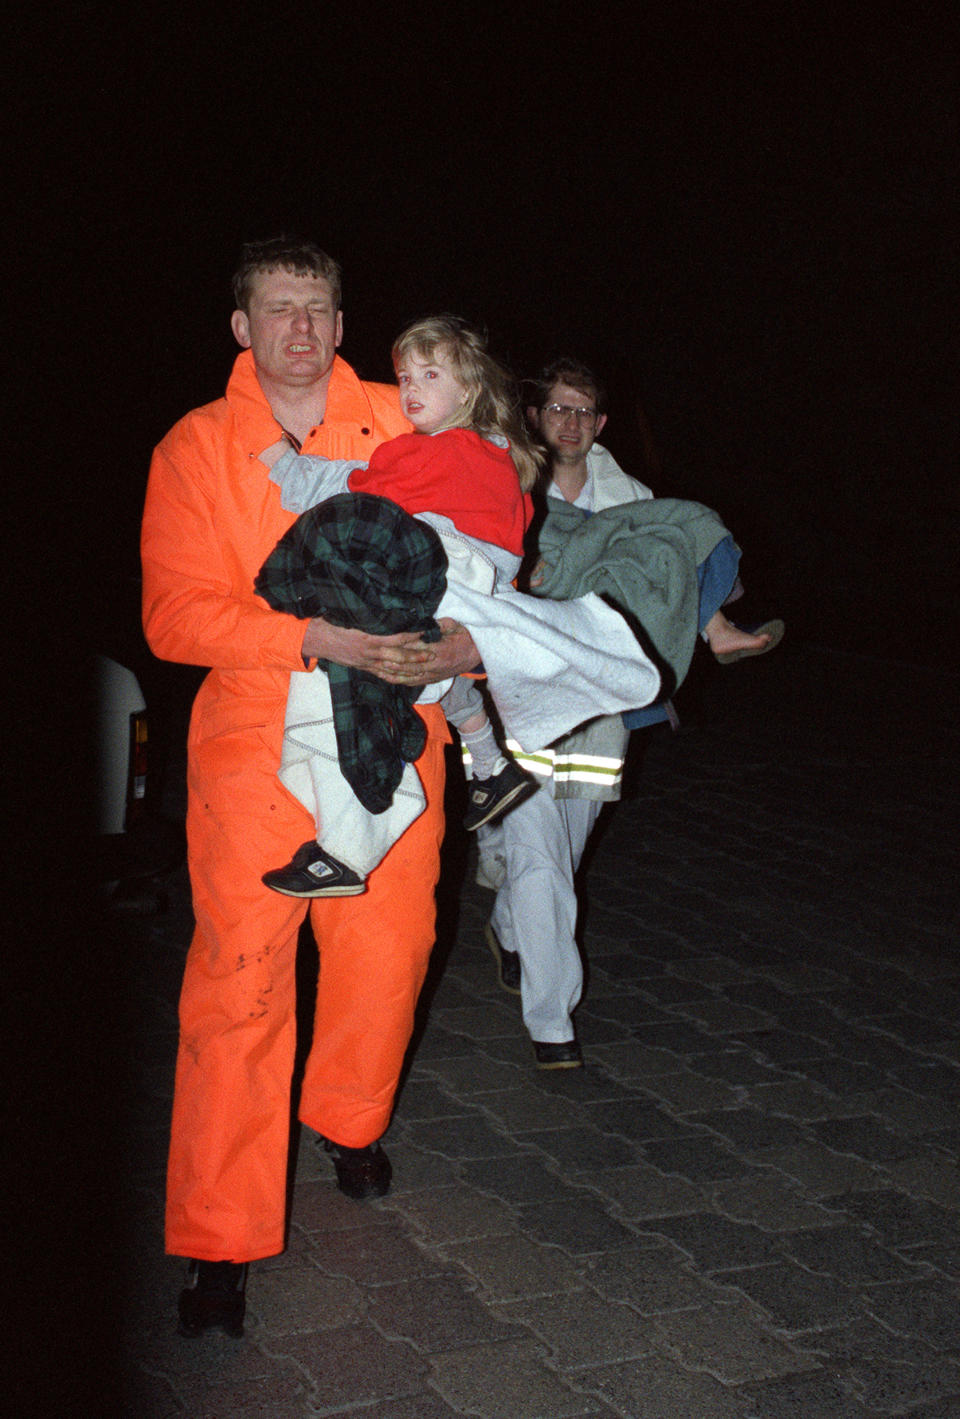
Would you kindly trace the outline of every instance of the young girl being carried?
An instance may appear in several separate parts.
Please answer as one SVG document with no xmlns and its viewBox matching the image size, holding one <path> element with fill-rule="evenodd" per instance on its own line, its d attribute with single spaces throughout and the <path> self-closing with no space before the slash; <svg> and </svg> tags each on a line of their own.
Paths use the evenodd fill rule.
<svg viewBox="0 0 960 1419">
<path fill-rule="evenodd" d="M 498 601 L 506 596 L 529 606 L 537 619 L 553 606 L 564 638 L 559 656 L 580 662 L 592 643 L 597 658 L 610 662 L 599 670 L 600 694 L 585 680 L 593 671 L 590 659 L 565 711 L 570 727 L 593 714 L 631 707 L 638 688 L 648 703 L 659 689 L 659 675 L 619 615 L 593 596 L 569 604 L 537 603 L 509 590 L 522 559 L 524 535 L 533 512 L 529 493 L 544 458 L 524 428 L 512 379 L 489 355 L 479 334 L 457 318 L 444 316 L 417 322 L 399 337 L 392 350 L 402 409 L 415 431 L 381 444 L 367 464 L 301 457 L 285 438 L 259 455 L 280 487 L 283 507 L 302 514 L 344 491 L 388 499 L 435 529 L 446 553 L 448 595 L 455 580 Z M 315 814 L 318 838 L 302 845 L 288 865 L 264 873 L 264 884 L 291 897 L 351 895 L 365 890 L 365 878 L 417 813 L 415 771 L 409 762 L 388 811 L 366 812 L 338 770 L 331 736 L 332 712 L 314 712 L 323 672 L 291 676 L 291 697 L 307 679 L 312 713 L 288 710 L 280 778 Z M 471 830 L 496 818 L 534 792 L 538 784 L 499 749 L 475 681 L 460 676 L 439 699 L 449 720 L 456 726 L 473 762 L 465 826 Z M 551 687 L 557 658 L 553 642 L 539 680 L 523 682 L 515 700 L 494 698 L 504 717 L 528 717 L 539 686 Z M 274 553 L 261 570 L 256 589 L 277 609 L 296 609 L 274 594 L 284 575 L 269 577 Z M 484 664 L 495 692 L 495 658 L 502 642 L 484 641 Z M 555 737 L 556 721 L 529 730 L 541 747 Z M 476 627 L 461 615 L 476 640 Z M 316 736 L 323 721 L 324 743 Z"/>
</svg>

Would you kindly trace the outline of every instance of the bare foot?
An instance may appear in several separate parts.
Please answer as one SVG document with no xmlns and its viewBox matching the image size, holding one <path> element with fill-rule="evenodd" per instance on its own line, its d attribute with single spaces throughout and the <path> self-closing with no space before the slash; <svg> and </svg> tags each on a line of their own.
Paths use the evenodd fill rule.
<svg viewBox="0 0 960 1419">
<path fill-rule="evenodd" d="M 759 651 L 769 644 L 771 637 L 769 633 L 752 634 L 736 626 L 725 617 L 722 612 L 717 611 L 704 628 L 708 642 L 713 653 L 718 656 L 747 651 Z"/>
</svg>

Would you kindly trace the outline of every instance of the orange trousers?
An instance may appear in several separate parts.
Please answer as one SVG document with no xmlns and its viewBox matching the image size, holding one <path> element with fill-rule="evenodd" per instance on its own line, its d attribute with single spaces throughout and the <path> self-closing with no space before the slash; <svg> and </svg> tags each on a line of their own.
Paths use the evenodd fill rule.
<svg viewBox="0 0 960 1419">
<path fill-rule="evenodd" d="M 434 938 L 435 894 L 442 836 L 445 725 L 436 705 L 424 713 L 431 731 L 418 766 L 428 807 L 374 871 L 364 895 L 307 902 L 273 893 L 259 881 L 266 868 L 282 864 L 314 832 L 311 818 L 277 781 L 278 746 L 274 724 L 252 725 L 248 703 L 236 732 L 225 731 L 221 714 L 216 733 L 204 735 L 202 707 L 191 727 L 188 822 L 189 855 L 196 926 L 185 969 L 180 1006 L 180 1033 L 168 1173 L 166 1251 L 205 1260 L 254 1260 L 279 1253 L 284 1248 L 291 1081 L 296 1041 L 295 966 L 298 931 L 309 906 L 320 958 L 313 1040 L 302 1087 L 298 1117 L 310 1128 L 347 1146 L 362 1147 L 380 1137 L 387 1126 Z"/>
</svg>

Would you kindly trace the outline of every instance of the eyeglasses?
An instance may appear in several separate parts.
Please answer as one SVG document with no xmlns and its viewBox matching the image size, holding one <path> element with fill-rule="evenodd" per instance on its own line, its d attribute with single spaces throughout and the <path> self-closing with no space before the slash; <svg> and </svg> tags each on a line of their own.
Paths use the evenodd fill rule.
<svg viewBox="0 0 960 1419">
<path fill-rule="evenodd" d="M 584 407 L 577 407 L 552 403 L 542 407 L 542 412 L 551 416 L 561 421 L 565 421 L 569 416 L 573 415 L 579 425 L 588 426 L 596 422 L 598 415 L 597 410 Z"/>
</svg>

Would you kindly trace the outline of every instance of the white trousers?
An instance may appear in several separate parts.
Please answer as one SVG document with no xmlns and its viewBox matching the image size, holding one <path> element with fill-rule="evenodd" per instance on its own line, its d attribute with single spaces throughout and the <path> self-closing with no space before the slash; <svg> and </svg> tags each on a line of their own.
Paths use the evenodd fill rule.
<svg viewBox="0 0 960 1419">
<path fill-rule="evenodd" d="M 490 921 L 503 949 L 518 953 L 520 959 L 522 1012 L 525 1025 L 532 1039 L 539 1042 L 564 1042 L 575 1037 L 571 1015 L 581 996 L 583 981 L 582 961 L 575 940 L 577 912 L 574 876 L 603 803 L 585 798 L 553 798 L 553 779 L 547 779 L 537 792 L 508 814 L 497 827 L 483 837 L 481 852 L 504 856 L 506 877 L 497 894 Z"/>
</svg>

